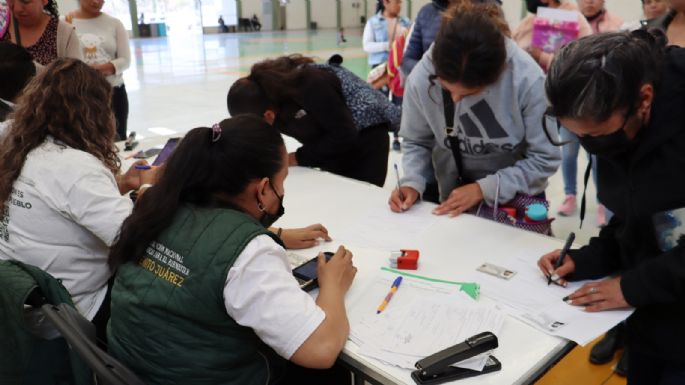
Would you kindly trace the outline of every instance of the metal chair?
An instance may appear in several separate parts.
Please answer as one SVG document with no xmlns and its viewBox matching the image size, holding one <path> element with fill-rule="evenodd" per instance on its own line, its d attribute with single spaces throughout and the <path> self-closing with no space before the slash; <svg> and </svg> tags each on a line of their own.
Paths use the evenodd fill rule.
<svg viewBox="0 0 685 385">
<path fill-rule="evenodd" d="M 40 307 L 47 319 L 51 321 L 60 332 L 69 345 L 70 349 L 76 352 L 81 358 L 93 371 L 97 379 L 97 385 L 146 385 L 135 374 L 114 358 L 95 345 L 95 326 L 84 317 L 75 309 L 65 304 L 56 305 L 45 304 Z"/>
</svg>

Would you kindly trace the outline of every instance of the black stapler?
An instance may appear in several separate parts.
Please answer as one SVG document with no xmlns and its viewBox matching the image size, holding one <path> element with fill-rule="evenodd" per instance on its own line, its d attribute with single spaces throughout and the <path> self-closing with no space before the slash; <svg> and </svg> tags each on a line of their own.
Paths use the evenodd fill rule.
<svg viewBox="0 0 685 385">
<path fill-rule="evenodd" d="M 450 366 L 456 363 L 494 349 L 498 347 L 498 339 L 492 332 L 483 332 L 467 339 L 463 342 L 448 348 L 416 362 L 415 366 L 417 370 L 412 372 L 411 376 L 418 385 L 432 385 L 475 376 L 500 370 L 502 365 L 493 355 L 489 356 L 483 371 L 478 371 Z"/>
</svg>

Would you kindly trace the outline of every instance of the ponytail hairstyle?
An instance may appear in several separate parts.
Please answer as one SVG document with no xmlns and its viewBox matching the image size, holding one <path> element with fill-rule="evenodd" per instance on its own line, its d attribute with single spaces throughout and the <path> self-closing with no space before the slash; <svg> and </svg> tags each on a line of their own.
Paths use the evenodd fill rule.
<svg viewBox="0 0 685 385">
<path fill-rule="evenodd" d="M 242 193 L 251 182 L 263 178 L 272 178 L 283 166 L 284 142 L 278 131 L 270 126 L 260 117 L 253 115 L 240 115 L 222 121 L 213 128 L 199 127 L 188 132 L 168 159 L 158 182 L 147 190 L 137 203 L 131 215 L 124 221 L 119 237 L 111 249 L 109 257 L 109 265 L 113 270 L 121 264 L 130 261 L 137 261 L 142 257 L 147 246 L 159 236 L 171 223 L 177 211 L 183 203 L 203 207 L 217 205 L 218 197 L 235 197 Z"/>
<path fill-rule="evenodd" d="M 289 55 L 272 59 L 268 59 L 252 65 L 250 74 L 246 79 L 247 83 L 237 85 L 229 91 L 227 103 L 231 114 L 248 112 L 253 113 L 263 114 L 263 111 L 252 111 L 253 107 L 249 107 L 249 104 L 254 103 L 261 109 L 266 105 L 276 109 L 297 96 L 301 77 L 306 75 L 305 70 L 309 68 L 308 64 L 314 63 L 313 59 L 300 55 Z"/>
<path fill-rule="evenodd" d="M 48 0 L 48 3 L 44 6 L 44 10 L 48 12 L 51 16 L 55 18 L 59 18 L 58 4 L 57 4 L 56 0 Z"/>
<path fill-rule="evenodd" d="M 466 87 L 475 88 L 489 85 L 495 83 L 505 68 L 507 55 L 505 43 L 505 38 L 511 35 L 508 25 L 503 17 L 501 8 L 493 3 L 475 4 L 468 0 L 459 0 L 444 13 L 442 24 L 434 45 L 432 53 L 432 59 L 435 69 L 435 75 L 430 76 L 431 85 L 436 77 L 450 83 L 459 83 Z"/>
<path fill-rule="evenodd" d="M 377 0 L 376 7 L 376 14 L 384 12 L 385 9 L 384 0 Z"/>
<path fill-rule="evenodd" d="M 616 112 L 628 112 L 637 105 L 642 85 L 651 83 L 656 87 L 664 60 L 667 38 L 661 30 L 651 29 L 593 35 L 571 42 L 559 51 L 549 69 L 546 82 L 546 92 L 550 105 L 548 113 L 558 118 L 580 119 L 601 122 L 605 121 Z"/>
</svg>

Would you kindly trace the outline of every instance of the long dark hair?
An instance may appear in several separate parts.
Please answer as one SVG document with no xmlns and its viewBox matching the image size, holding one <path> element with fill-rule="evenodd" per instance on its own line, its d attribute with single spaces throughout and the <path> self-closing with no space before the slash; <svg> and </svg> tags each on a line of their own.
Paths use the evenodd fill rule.
<svg viewBox="0 0 685 385">
<path fill-rule="evenodd" d="M 290 101 L 298 95 L 298 88 L 302 77 L 307 75 L 308 70 L 313 71 L 317 70 L 307 65 L 315 62 L 311 58 L 296 54 L 265 60 L 254 64 L 249 75 L 245 78 L 238 80 L 229 91 L 227 99 L 227 105 L 231 114 L 251 113 L 262 114 L 267 106 L 277 109 L 281 105 Z"/>
<path fill-rule="evenodd" d="M 464 86 L 474 88 L 488 85 L 494 83 L 505 68 L 506 54 L 505 37 L 510 34 L 508 26 L 502 15 L 501 7 L 493 4 L 474 4 L 469 1 L 459 1 L 448 9 L 443 16 L 443 21 L 435 42 L 432 54 L 432 59 L 435 69 L 435 76 L 431 76 L 431 84 L 436 76 L 450 83 L 458 82 Z"/>
<path fill-rule="evenodd" d="M 598 122 L 606 121 L 614 112 L 628 112 L 638 104 L 640 88 L 645 84 L 657 84 L 664 59 L 664 55 L 667 38 L 661 30 L 654 29 L 649 31 L 641 30 L 626 32 L 608 33 L 588 36 L 570 43 L 558 52 L 548 72 L 546 83 L 546 93 L 550 104 L 549 113 L 558 118 L 588 119 Z"/>
<path fill-rule="evenodd" d="M 59 14 L 58 5 L 56 0 L 49 0 L 47 4 L 44 6 L 44 10 L 48 12 L 51 15 L 56 18 L 59 18 Z"/>
<path fill-rule="evenodd" d="M 125 220 L 118 238 L 110 250 L 109 263 L 113 270 L 122 263 L 129 261 L 136 261 L 142 257 L 145 249 L 172 221 L 180 205 L 185 203 L 205 207 L 215 204 L 219 195 L 226 197 L 233 197 L 242 193 L 250 182 L 266 177 L 271 178 L 283 167 L 284 142 L 278 131 L 267 124 L 260 117 L 252 115 L 240 115 L 222 121 L 219 125 L 221 133 L 218 139 L 214 142 L 217 135 L 212 128 L 199 127 L 189 131 L 169 158 L 157 183 L 146 191 L 134 209 L 132 215 Z"/>
<path fill-rule="evenodd" d="M 0 57 L 3 57 L 0 61 L 0 79 L 2 79 L 2 83 L 0 83 L 0 98 L 13 102 L 25 87 L 27 83 L 36 73 L 36 68 L 30 53 L 24 47 L 12 43 L 8 41 L 0 41 Z"/>
<path fill-rule="evenodd" d="M 43 143 L 48 136 L 71 148 L 87 152 L 99 160 L 114 174 L 118 174 L 120 163 L 114 142 L 115 126 L 110 103 L 112 87 L 100 73 L 79 60 L 59 57 L 30 81 L 17 101 L 17 108 L 10 116 L 13 122 L 0 144 L 0 213 L 11 193 L 12 186 L 20 174 L 28 154 Z"/>
</svg>

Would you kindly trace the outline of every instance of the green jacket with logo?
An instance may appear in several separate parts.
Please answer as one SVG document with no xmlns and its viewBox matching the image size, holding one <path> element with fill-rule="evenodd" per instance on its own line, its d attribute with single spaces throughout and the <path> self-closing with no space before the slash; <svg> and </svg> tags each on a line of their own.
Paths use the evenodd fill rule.
<svg viewBox="0 0 685 385">
<path fill-rule="evenodd" d="M 109 351 L 142 378 L 148 385 L 161 384 L 240 384 L 273 384 L 283 373 L 286 361 L 260 340 L 252 329 L 238 324 L 227 314 L 224 303 L 223 290 L 228 271 L 248 243 L 258 235 L 267 234 L 280 244 L 280 240 L 269 232 L 253 218 L 241 212 L 229 209 L 181 206 L 169 227 L 149 246 L 140 260 L 127 263 L 119 268 L 112 293 L 112 315 L 108 328 Z"/>
</svg>

